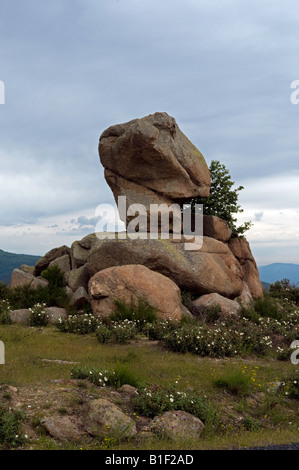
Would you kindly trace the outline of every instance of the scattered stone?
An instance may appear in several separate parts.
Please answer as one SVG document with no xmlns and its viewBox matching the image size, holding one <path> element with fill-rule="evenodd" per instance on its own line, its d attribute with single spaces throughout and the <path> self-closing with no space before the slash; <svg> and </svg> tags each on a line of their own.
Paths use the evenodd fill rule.
<svg viewBox="0 0 299 470">
<path fill-rule="evenodd" d="M 198 439 L 200 436 L 205 426 L 202 421 L 189 413 L 179 410 L 177 411 L 169 411 L 160 416 L 155 417 L 149 427 L 149 430 L 157 434 L 170 439 L 188 439 L 193 438 Z"/>
<path fill-rule="evenodd" d="M 65 442 L 70 441 L 74 442 L 78 442 L 82 440 L 83 434 L 80 429 L 78 424 L 74 418 L 67 416 L 49 416 L 41 421 L 41 423 L 50 435 L 55 438 L 61 441 Z"/>
<path fill-rule="evenodd" d="M 221 310 L 222 316 L 224 317 L 232 315 L 236 315 L 240 312 L 241 306 L 237 301 L 231 300 L 216 293 L 204 295 L 192 302 L 192 312 L 200 315 L 204 314 L 207 309 L 213 307 L 219 306 Z"/>
<path fill-rule="evenodd" d="M 120 432 L 122 436 L 131 437 L 137 433 L 136 426 L 133 420 L 123 412 L 121 410 L 118 406 L 103 398 L 93 400 L 89 403 L 84 420 L 84 427 L 87 432 L 92 435 L 109 435 L 110 432 Z"/>
<path fill-rule="evenodd" d="M 128 384 L 123 384 L 118 390 L 119 393 L 130 396 L 131 397 L 136 396 L 138 393 L 138 391 L 135 387 Z"/>
<path fill-rule="evenodd" d="M 79 364 L 79 362 L 67 361 L 62 360 L 46 359 L 42 359 L 42 362 L 52 363 L 63 364 Z"/>
</svg>

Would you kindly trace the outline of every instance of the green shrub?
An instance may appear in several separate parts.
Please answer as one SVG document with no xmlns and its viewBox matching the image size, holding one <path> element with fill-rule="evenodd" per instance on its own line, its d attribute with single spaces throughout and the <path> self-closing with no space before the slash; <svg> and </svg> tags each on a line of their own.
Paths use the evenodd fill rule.
<svg viewBox="0 0 299 470">
<path fill-rule="evenodd" d="M 138 298 L 137 304 L 133 301 L 128 305 L 119 299 L 115 300 L 116 309 L 110 316 L 111 320 L 116 321 L 122 321 L 127 320 L 134 321 L 141 331 L 145 324 L 153 322 L 157 320 L 157 312 L 155 308 L 142 298 Z"/>
<path fill-rule="evenodd" d="M 0 300 L 7 299 L 9 294 L 10 289 L 6 283 L 0 282 Z"/>
<path fill-rule="evenodd" d="M 117 388 L 120 388 L 122 385 L 127 384 L 137 388 L 141 387 L 141 379 L 138 377 L 136 375 L 129 367 L 121 363 L 117 363 L 114 369 L 115 375 L 115 379 Z"/>
<path fill-rule="evenodd" d="M 0 324 L 11 324 L 12 322 L 10 312 L 11 314 L 11 309 L 9 301 L 6 299 L 0 299 Z"/>
<path fill-rule="evenodd" d="M 292 302 L 293 302 L 298 305 L 299 303 L 299 287 L 291 283 L 289 279 L 283 279 L 283 280 L 272 283 L 269 288 L 269 292 L 272 297 L 285 300 Z"/>
<path fill-rule="evenodd" d="M 213 305 L 215 306 L 208 307 L 205 309 L 204 314 L 204 318 L 207 323 L 214 323 L 218 321 L 221 317 L 222 314 L 221 307 L 220 305 Z"/>
<path fill-rule="evenodd" d="M 7 298 L 10 303 L 12 310 L 26 308 L 31 308 L 37 303 L 44 303 L 48 306 L 55 306 L 65 308 L 69 308 L 69 297 L 64 288 L 58 287 L 55 288 L 47 286 L 45 287 L 39 286 L 35 289 L 30 289 L 29 286 L 19 286 L 9 290 Z"/>
<path fill-rule="evenodd" d="M 194 294 L 192 291 L 184 289 L 181 289 L 181 297 L 183 305 L 189 310 L 192 311 L 192 301 L 196 299 L 198 296 L 198 294 Z"/>
<path fill-rule="evenodd" d="M 261 424 L 262 425 L 260 421 L 252 417 L 248 416 L 246 416 L 243 420 L 242 424 L 244 428 L 248 431 L 257 431 L 261 428 Z"/>
<path fill-rule="evenodd" d="M 41 273 L 41 276 L 48 281 L 50 289 L 61 288 L 65 287 L 66 284 L 64 274 L 61 270 L 57 265 L 52 265 L 54 266 L 50 266 Z"/>
<path fill-rule="evenodd" d="M 11 449 L 20 446 L 24 440 L 24 436 L 22 432 L 22 423 L 24 420 L 24 416 L 21 412 L 17 411 L 7 410 L 2 403 L 0 406 L 0 448 L 5 449 Z"/>
<path fill-rule="evenodd" d="M 98 342 L 102 344 L 109 342 L 112 338 L 113 334 L 111 329 L 107 326 L 104 324 L 100 324 L 97 328 L 96 335 Z"/>
<path fill-rule="evenodd" d="M 280 309 L 278 305 L 275 301 L 275 300 L 270 298 L 270 297 L 265 296 L 262 298 L 256 299 L 254 302 L 254 309 L 257 313 L 259 315 L 262 317 L 267 317 L 276 319 L 280 320 L 283 316 L 282 309 Z"/>
</svg>

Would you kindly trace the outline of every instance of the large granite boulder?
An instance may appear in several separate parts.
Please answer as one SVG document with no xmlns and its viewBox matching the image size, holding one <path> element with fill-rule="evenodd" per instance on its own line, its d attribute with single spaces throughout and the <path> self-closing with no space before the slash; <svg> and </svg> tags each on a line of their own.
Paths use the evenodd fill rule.
<svg viewBox="0 0 299 470">
<path fill-rule="evenodd" d="M 100 271 L 91 278 L 89 284 L 89 292 L 93 311 L 96 316 L 109 316 L 115 309 L 115 299 L 118 299 L 129 305 L 132 302 L 137 305 L 138 299 L 142 299 L 148 302 L 152 306 L 157 309 L 157 315 L 161 318 L 176 320 L 180 320 L 183 314 L 189 313 L 182 304 L 180 294 L 180 290 L 176 284 L 168 278 L 159 273 L 154 272 L 142 265 L 122 265 L 108 268 Z"/>
</svg>

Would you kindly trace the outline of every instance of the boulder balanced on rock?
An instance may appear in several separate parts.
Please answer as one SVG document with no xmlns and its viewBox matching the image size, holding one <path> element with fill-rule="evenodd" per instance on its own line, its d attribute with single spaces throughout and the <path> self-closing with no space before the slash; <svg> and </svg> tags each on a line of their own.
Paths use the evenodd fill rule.
<svg viewBox="0 0 299 470">
<path fill-rule="evenodd" d="M 126 196 L 128 205 L 141 204 L 150 212 L 150 204 L 166 204 L 179 203 L 192 197 L 208 197 L 210 189 L 210 177 L 209 170 L 204 158 L 197 148 L 189 141 L 179 128 L 174 118 L 165 113 L 156 113 L 140 119 L 136 119 L 127 123 L 111 126 L 101 134 L 99 145 L 99 153 L 101 162 L 105 169 L 105 178 L 112 191 L 117 204 L 119 196 Z"/>
</svg>

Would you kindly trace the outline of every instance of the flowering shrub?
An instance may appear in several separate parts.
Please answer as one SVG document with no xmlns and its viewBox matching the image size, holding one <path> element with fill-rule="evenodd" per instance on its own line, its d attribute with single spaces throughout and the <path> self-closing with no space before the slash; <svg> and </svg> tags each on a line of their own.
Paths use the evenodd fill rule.
<svg viewBox="0 0 299 470">
<path fill-rule="evenodd" d="M 70 315 L 65 319 L 60 318 L 56 324 L 57 327 L 60 331 L 78 334 L 89 334 L 95 332 L 97 328 L 101 323 L 101 321 L 93 315 L 88 313 L 80 314 Z"/>
<path fill-rule="evenodd" d="M 101 370 L 93 368 L 84 367 L 84 368 L 76 366 L 71 369 L 71 377 L 74 379 L 87 379 L 94 384 L 103 387 L 108 386 L 112 386 L 116 384 L 116 379 L 114 371 L 106 370 Z"/>
<path fill-rule="evenodd" d="M 140 387 L 140 380 L 136 377 L 132 371 L 125 366 L 121 364 L 117 364 L 113 370 L 103 369 L 99 369 L 86 367 L 74 366 L 71 370 L 71 377 L 74 379 L 80 379 L 82 380 L 87 379 L 93 384 L 101 387 L 112 386 L 118 388 L 125 384 L 131 385 L 135 387 Z"/>
<path fill-rule="evenodd" d="M 42 303 L 43 304 L 37 303 L 31 308 L 29 308 L 30 315 L 29 318 L 29 325 L 32 326 L 47 326 L 49 321 L 48 317 L 45 311 L 46 304 Z"/>
<path fill-rule="evenodd" d="M 100 343 L 108 342 L 109 341 L 115 343 L 121 344 L 125 344 L 136 336 L 138 331 L 138 326 L 136 326 L 136 322 L 128 320 L 116 322 L 112 321 L 111 323 L 99 325 L 97 329 L 96 334 L 97 338 Z"/>
<path fill-rule="evenodd" d="M 216 428 L 219 424 L 219 415 L 205 396 L 200 396 L 195 392 L 185 392 L 176 390 L 176 387 L 168 388 L 154 386 L 150 388 L 144 388 L 139 391 L 137 396 L 132 398 L 131 405 L 132 403 L 133 408 L 138 414 L 152 418 L 167 411 L 174 410 L 181 410 L 189 413 L 197 417 L 203 421 L 207 429 Z"/>
<path fill-rule="evenodd" d="M 20 411 L 14 411 L 10 409 L 6 409 L 3 404 L 0 404 L 0 449 L 11 449 L 22 444 L 24 440 L 24 437 L 22 431 L 22 423 L 25 417 Z"/>
<path fill-rule="evenodd" d="M 202 356 L 219 357 L 240 355 L 245 351 L 252 351 L 263 355 L 272 345 L 271 339 L 256 325 L 252 324 L 246 319 L 233 320 L 229 319 L 210 325 L 195 322 L 185 325 L 179 322 L 172 322 L 164 320 L 153 325 L 146 330 L 150 339 L 158 339 L 169 349 L 173 351 L 182 353 L 189 352 Z"/>
</svg>

